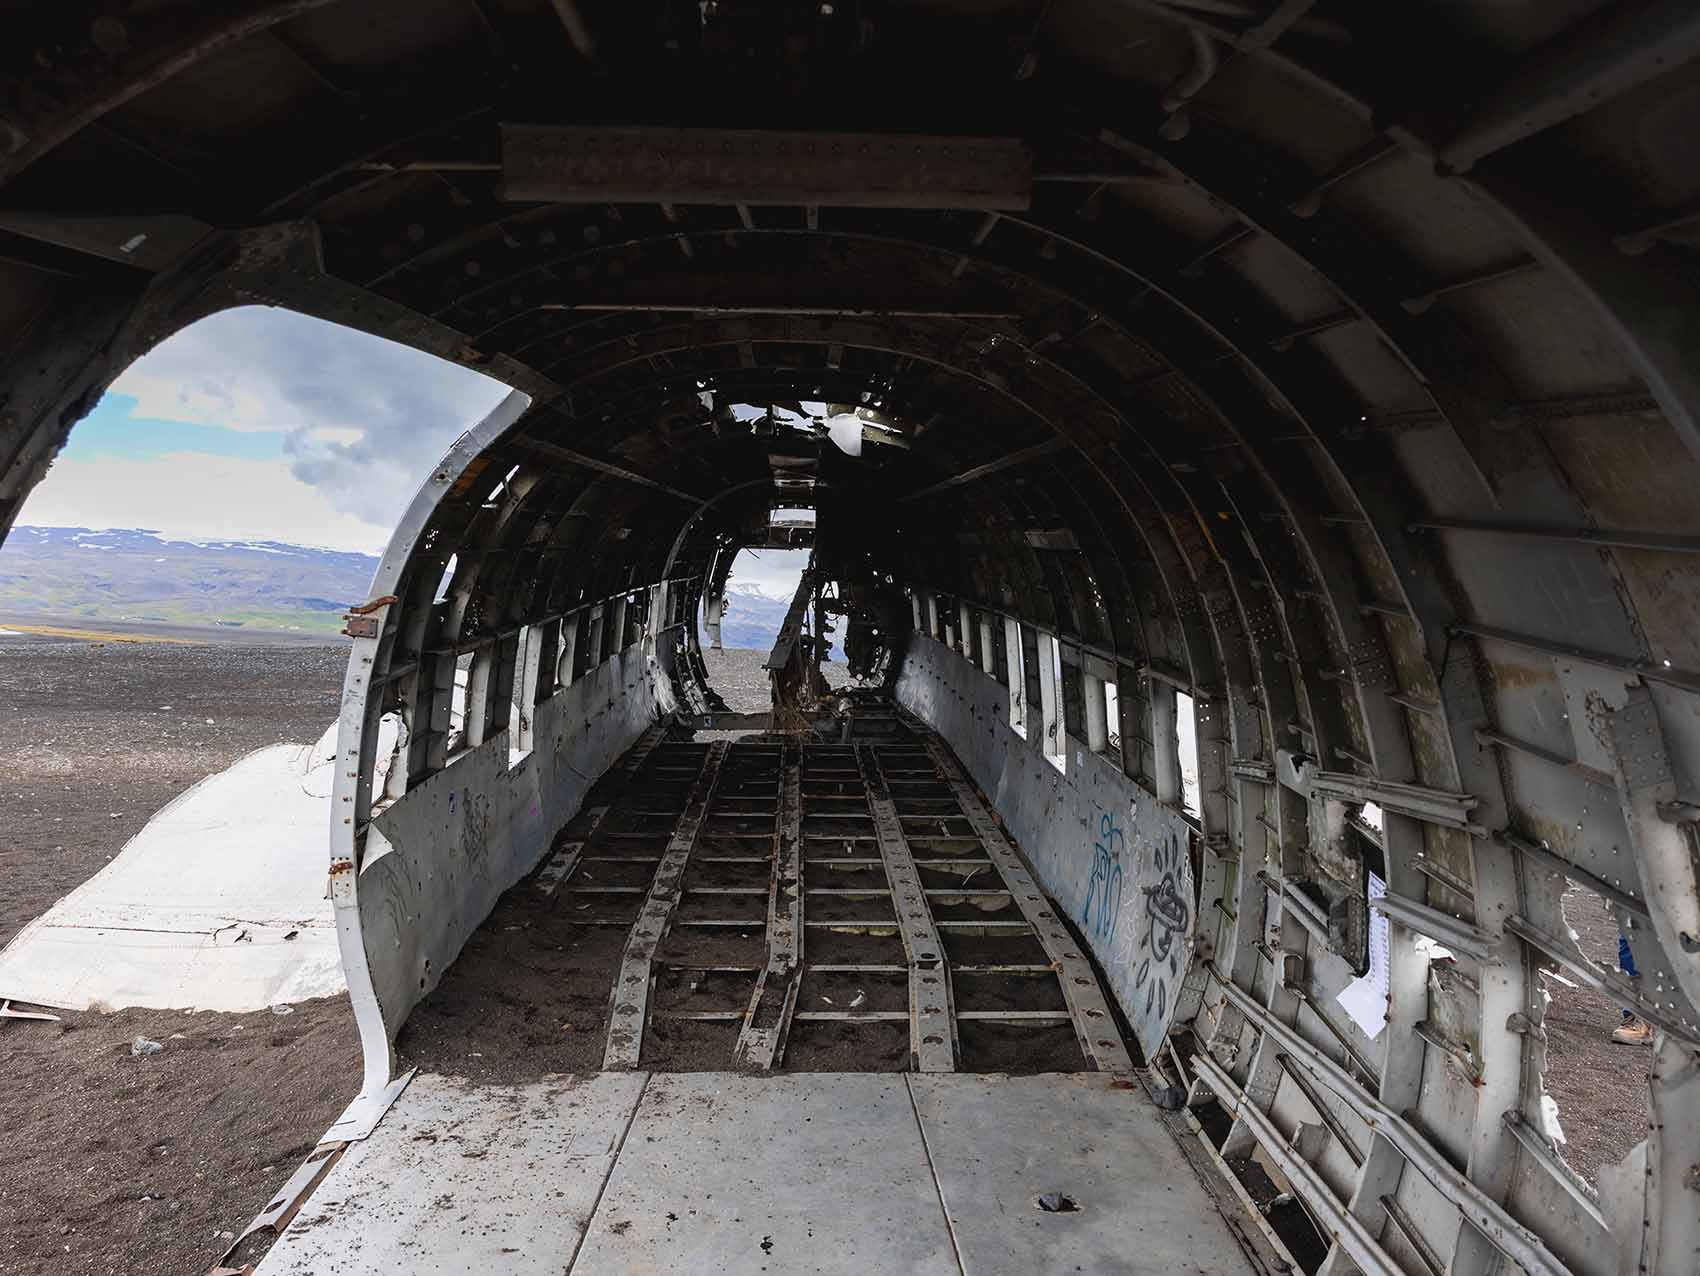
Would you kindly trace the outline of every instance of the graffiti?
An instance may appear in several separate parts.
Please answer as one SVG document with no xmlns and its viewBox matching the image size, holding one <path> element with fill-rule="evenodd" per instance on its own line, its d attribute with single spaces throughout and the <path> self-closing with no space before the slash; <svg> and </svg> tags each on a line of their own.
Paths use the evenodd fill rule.
<svg viewBox="0 0 1700 1276">
<path fill-rule="evenodd" d="M 475 863 L 483 860 L 489 849 L 489 799 L 484 793 L 473 795 L 469 794 L 464 817 L 463 852 L 468 860 Z"/>
<path fill-rule="evenodd" d="M 1158 881 L 1144 887 L 1145 913 L 1138 948 L 1141 958 L 1135 974 L 1135 990 L 1145 989 L 1144 1014 L 1154 1012 L 1160 1021 L 1167 1013 L 1172 989 L 1181 974 L 1185 941 L 1190 926 L 1190 905 L 1187 896 L 1176 884 L 1188 867 L 1184 849 L 1172 832 L 1155 850 L 1151 873 Z"/>
<path fill-rule="evenodd" d="M 1119 919 L 1123 877 L 1123 871 L 1120 861 L 1126 838 L 1111 812 L 1104 812 L 1099 821 L 1098 839 L 1094 842 L 1094 858 L 1081 919 L 1088 936 L 1100 946 L 1106 948 L 1112 943 Z"/>
</svg>

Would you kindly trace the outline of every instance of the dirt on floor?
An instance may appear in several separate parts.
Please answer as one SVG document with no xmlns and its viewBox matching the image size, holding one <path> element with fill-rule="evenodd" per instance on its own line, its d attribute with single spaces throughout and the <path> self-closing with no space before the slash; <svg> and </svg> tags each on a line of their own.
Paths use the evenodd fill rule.
<svg viewBox="0 0 1700 1276">
<path fill-rule="evenodd" d="M 0 1273 L 196 1273 L 205 1271 L 284 1182 L 358 1089 L 359 1051 L 346 996 L 295 1005 L 289 1015 L 128 1010 L 112 1014 L 62 1012 L 60 1022 L 0 1020 L 0 1128 L 6 1131 L 0 1162 Z M 336 716 L 346 648 L 102 643 L 28 637 L 0 641 L 0 944 L 107 863 L 153 814 L 192 783 L 266 744 L 315 740 Z M 130 1055 L 137 1036 L 162 1044 L 157 1054 Z"/>
<path fill-rule="evenodd" d="M 767 712 L 771 707 L 771 677 L 765 667 L 768 651 L 745 649 L 704 649 L 703 656 L 711 688 L 722 696 L 730 710 L 743 713 Z M 834 689 L 852 685 L 847 664 L 839 661 L 826 661 L 821 667 L 822 676 Z"/>
<path fill-rule="evenodd" d="M 296 1167 L 358 1087 L 359 1053 L 345 997 L 298 1004 L 288 1016 L 135 1011 L 64 1015 L 60 1023 L 0 1022 L 0 1127 L 8 1132 L 0 1168 L 0 1273 L 203 1272 Z M 0 648 L 0 943 L 107 862 L 154 812 L 198 779 L 271 742 L 315 740 L 335 715 L 346 652 L 342 648 L 140 645 L 8 637 Z M 1548 1088 L 1557 1100 L 1570 1164 L 1589 1177 L 1624 1155 L 1645 1133 L 1646 1087 L 1625 1082 L 1646 1072 L 1650 1051 L 1609 1041 L 1619 1009 L 1597 993 L 1547 977 Z M 509 987 L 445 1016 L 429 999 L 403 1034 L 402 1053 L 428 1059 L 427 1038 L 439 1038 L 433 1064 L 493 1080 L 506 1078 L 519 1048 L 538 1051 L 557 1070 L 594 1066 L 601 1049 L 605 990 L 579 1005 Z M 473 963 L 519 970 L 558 989 L 560 972 L 617 958 L 623 929 L 576 949 L 553 938 L 541 915 L 503 914 L 500 908 L 468 945 Z M 767 683 L 760 652 L 705 653 L 716 685 L 739 708 L 764 709 Z M 870 1040 L 844 1041 L 842 1024 L 793 1034 L 794 1067 L 845 1066 L 850 1054 L 866 1059 Z M 1616 960 L 1616 926 L 1596 897 L 1573 890 L 1566 906 L 1586 949 L 1608 964 Z M 965 937 L 948 942 L 954 960 L 984 959 L 982 940 Z M 891 1063 L 901 1067 L 906 1031 L 886 1042 Z M 131 1056 L 138 1035 L 163 1045 L 159 1053 Z M 812 940 L 816 960 L 828 959 L 832 934 Z M 839 960 L 876 960 L 860 950 Z"/>
<path fill-rule="evenodd" d="M 0 1272 L 204 1273 L 295 1170 L 359 1088 L 360 1052 L 346 996 L 295 1004 L 286 1016 L 268 1010 L 244 1015 L 141 1010 L 64 1015 L 59 1023 L 12 1021 L 2 1026 L 6 1080 L 0 1095 L 6 1150 L 0 1177 Z M 160 1044 L 158 1053 L 132 1054 L 137 1038 Z"/>
</svg>

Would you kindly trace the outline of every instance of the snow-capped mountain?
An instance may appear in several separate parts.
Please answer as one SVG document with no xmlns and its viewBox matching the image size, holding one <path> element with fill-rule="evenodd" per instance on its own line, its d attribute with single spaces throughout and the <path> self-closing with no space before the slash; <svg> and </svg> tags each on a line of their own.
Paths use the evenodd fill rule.
<svg viewBox="0 0 1700 1276">
<path fill-rule="evenodd" d="M 722 643 L 726 648 L 748 648 L 766 651 L 771 648 L 789 607 L 790 599 L 779 600 L 755 586 L 733 582 L 727 588 L 726 609 L 722 622 Z"/>
<path fill-rule="evenodd" d="M 378 560 L 373 556 L 270 541 L 227 540 L 196 542 L 168 539 L 147 529 L 92 529 L 18 526 L 0 547 L 0 619 L 23 620 L 32 615 L 109 621 L 149 621 L 237 628 L 333 633 L 341 627 L 341 611 L 365 598 Z"/>
</svg>

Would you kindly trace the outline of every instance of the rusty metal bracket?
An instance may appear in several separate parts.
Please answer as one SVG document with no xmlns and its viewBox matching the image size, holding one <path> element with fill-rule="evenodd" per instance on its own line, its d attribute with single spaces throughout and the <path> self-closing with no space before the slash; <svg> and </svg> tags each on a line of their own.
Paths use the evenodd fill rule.
<svg viewBox="0 0 1700 1276">
<path fill-rule="evenodd" d="M 294 1218 L 350 1145 L 349 1140 L 319 1143 L 302 1164 L 273 1196 L 267 1206 L 243 1229 L 210 1270 L 209 1276 L 244 1276 L 254 1270 L 252 1263 L 236 1267 L 229 1265 L 229 1260 L 251 1236 L 267 1231 L 279 1236 Z"/>
</svg>

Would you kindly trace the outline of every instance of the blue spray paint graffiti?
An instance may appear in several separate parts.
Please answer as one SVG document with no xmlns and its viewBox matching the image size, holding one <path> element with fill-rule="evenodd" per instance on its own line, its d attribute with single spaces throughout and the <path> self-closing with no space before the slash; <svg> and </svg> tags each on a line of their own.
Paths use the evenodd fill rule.
<svg viewBox="0 0 1700 1276">
<path fill-rule="evenodd" d="M 1100 819 L 1097 839 L 1094 843 L 1094 858 L 1081 918 L 1082 924 L 1090 938 L 1106 949 L 1113 940 L 1119 919 L 1123 871 L 1120 861 L 1126 837 L 1111 812 L 1104 812 Z"/>
</svg>

